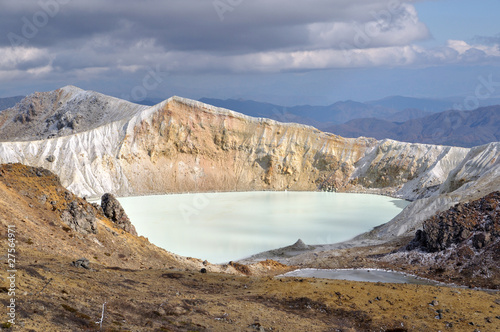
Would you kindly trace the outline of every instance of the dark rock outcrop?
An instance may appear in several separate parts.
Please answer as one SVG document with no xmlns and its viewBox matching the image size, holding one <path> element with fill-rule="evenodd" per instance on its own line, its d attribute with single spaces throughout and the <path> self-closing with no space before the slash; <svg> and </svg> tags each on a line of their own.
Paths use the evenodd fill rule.
<svg viewBox="0 0 500 332">
<path fill-rule="evenodd" d="M 412 249 L 419 248 L 429 252 L 436 252 L 441 251 L 455 245 L 466 244 L 471 246 L 476 249 L 480 249 L 492 243 L 500 237 L 500 192 L 494 192 L 478 200 L 468 203 L 461 203 L 448 210 L 438 214 L 424 222 L 422 230 L 417 231 L 416 236 L 410 244 L 408 249 Z"/>
<path fill-rule="evenodd" d="M 107 193 L 102 196 L 101 201 L 101 206 L 105 216 L 115 223 L 118 227 L 134 235 L 137 235 L 135 228 L 131 223 L 130 220 L 119 202 L 111 193 Z"/>
<path fill-rule="evenodd" d="M 386 255 L 382 254 L 378 257 L 371 255 L 370 259 L 378 259 L 386 264 L 384 268 L 395 269 L 426 278 L 443 282 L 467 286 L 473 288 L 477 287 L 492 289 L 500 289 L 500 192 L 496 191 L 476 200 L 458 204 L 446 211 L 439 213 L 424 221 L 422 230 L 417 231 L 410 243 L 399 248 Z"/>
<path fill-rule="evenodd" d="M 468 203 L 458 204 L 446 211 L 440 213 L 425 221 L 422 230 L 418 231 L 410 244 L 393 255 L 389 255 L 383 259 L 392 263 L 406 266 L 407 271 L 432 279 L 475 287 L 480 287 L 496 289 L 500 288 L 500 192 L 494 192 L 484 197 Z"/>
<path fill-rule="evenodd" d="M 79 203 L 77 200 L 73 200 L 69 205 L 67 209 L 62 212 L 61 217 L 62 221 L 66 223 L 69 227 L 78 232 L 86 234 L 90 233 L 97 234 L 97 219 L 94 210 L 91 205 Z"/>
<path fill-rule="evenodd" d="M 81 267 L 87 269 L 89 269 L 89 260 L 85 258 L 81 258 L 77 260 L 72 262 L 71 265 L 75 267 Z"/>
</svg>

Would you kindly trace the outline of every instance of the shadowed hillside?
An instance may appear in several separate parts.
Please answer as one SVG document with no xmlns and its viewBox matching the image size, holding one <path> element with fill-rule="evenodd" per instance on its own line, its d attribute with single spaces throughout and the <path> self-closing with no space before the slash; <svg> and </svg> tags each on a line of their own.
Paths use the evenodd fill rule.
<svg viewBox="0 0 500 332">
<path fill-rule="evenodd" d="M 369 118 L 351 120 L 344 124 L 332 126 L 325 130 L 345 137 L 373 137 L 379 139 L 387 138 L 405 142 L 423 143 L 455 146 L 470 147 L 482 145 L 487 143 L 500 141 L 500 106 L 490 106 L 471 111 L 448 111 L 402 122 L 395 122 L 388 120 Z"/>
</svg>

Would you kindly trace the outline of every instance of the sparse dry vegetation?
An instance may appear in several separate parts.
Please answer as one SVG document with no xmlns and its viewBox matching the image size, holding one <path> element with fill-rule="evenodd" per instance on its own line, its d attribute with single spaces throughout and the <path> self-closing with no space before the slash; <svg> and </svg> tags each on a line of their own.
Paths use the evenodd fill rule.
<svg viewBox="0 0 500 332">
<path fill-rule="evenodd" d="M 494 331 L 500 327 L 500 301 L 497 293 L 461 288 L 289 278 L 279 279 L 272 276 L 288 271 L 292 267 L 270 260 L 248 265 L 233 262 L 225 266 L 216 266 L 194 259 L 182 258 L 151 245 L 146 239 L 134 236 L 119 229 L 97 211 L 97 233 L 81 233 L 67 227 L 59 217 L 70 201 L 77 199 L 60 186 L 56 177 L 49 173 L 37 177 L 35 169 L 17 164 L 0 168 L 0 234 L 5 239 L 7 222 L 15 224 L 18 231 L 18 285 L 16 326 L 10 327 L 4 319 L 1 329 L 17 331 L 96 331 L 102 318 L 102 331 L 386 331 L 469 330 Z M 5 306 L 8 300 L 6 280 L 3 276 L 0 292 L 0 303 Z M 83 257 L 90 260 L 89 268 L 72 266 L 71 262 Z M 38 199 L 42 190 L 47 197 L 46 201 Z M 5 251 L 7 242 L 1 242 L 1 249 Z M 105 313 L 102 317 L 103 304 L 106 303 Z M 199 273 L 202 266 L 208 273 Z M 82 206 L 86 207 L 88 203 L 81 201 Z"/>
</svg>

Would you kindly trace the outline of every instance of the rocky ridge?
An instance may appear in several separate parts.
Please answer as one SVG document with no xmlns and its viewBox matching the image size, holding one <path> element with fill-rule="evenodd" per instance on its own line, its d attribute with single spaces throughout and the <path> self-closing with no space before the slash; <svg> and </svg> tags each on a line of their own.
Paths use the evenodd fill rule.
<svg viewBox="0 0 500 332">
<path fill-rule="evenodd" d="M 0 140 L 22 141 L 37 140 L 70 135 L 98 127 L 134 114 L 146 107 L 91 91 L 85 91 L 73 86 L 67 86 L 49 93 L 35 93 L 24 98 L 14 106 L 0 112 Z"/>
<path fill-rule="evenodd" d="M 476 200 L 466 203 L 460 203 L 426 220 L 423 224 L 423 229 L 417 231 L 415 236 L 409 244 L 393 253 L 385 256 L 380 260 L 405 268 L 411 269 L 431 278 L 454 283 L 467 285 L 471 287 L 482 287 L 498 289 L 500 285 L 500 192 L 496 191 Z"/>
<path fill-rule="evenodd" d="M 39 168 L 35 168 L 19 164 L 0 165 L 0 216 L 1 222 L 4 226 L 0 234 L 6 236 L 7 225 L 15 225 L 17 233 L 18 249 L 20 253 L 32 250 L 73 258 L 88 257 L 92 263 L 98 263 L 127 268 L 138 268 L 142 265 L 149 264 L 159 267 L 168 262 L 174 265 L 179 265 L 173 256 L 165 251 L 155 247 L 142 238 L 136 238 L 129 236 L 107 218 L 97 209 L 83 199 L 78 197 L 60 185 L 58 177 L 49 171 Z"/>
<path fill-rule="evenodd" d="M 379 228 L 363 237 L 378 241 L 386 241 L 396 236 L 413 234 L 425 219 L 458 203 L 478 198 L 499 188 L 500 143 L 493 143 L 472 149 L 396 142 L 391 140 L 378 141 L 367 138 L 347 139 L 303 125 L 280 123 L 269 119 L 255 118 L 187 99 L 174 97 L 149 108 L 124 102 L 129 108 L 124 113 L 112 107 L 111 101 L 122 105 L 113 98 L 107 99 L 101 96 L 102 102 L 109 101 L 107 120 L 80 126 L 70 135 L 35 141 L 0 142 L 0 162 L 20 162 L 28 165 L 44 167 L 58 174 L 63 185 L 81 196 L 98 197 L 107 192 L 120 196 L 202 191 L 287 190 L 309 190 L 326 189 L 347 192 L 363 192 L 389 195 L 415 201 L 390 223 Z M 43 100 L 52 100 L 64 95 L 60 108 L 71 109 L 69 101 L 79 100 L 81 108 L 92 107 L 96 93 L 83 91 L 73 87 L 67 87 L 44 94 Z"/>
<path fill-rule="evenodd" d="M 86 234 L 97 234 L 97 218 L 96 211 L 88 204 L 85 201 L 59 186 L 59 179 L 50 172 L 42 168 L 32 168 L 17 164 L 9 164 L 7 165 L 0 165 L 0 180 L 9 188 L 17 189 L 21 195 L 35 201 L 37 206 L 53 211 L 58 216 L 56 217 L 71 229 L 79 233 Z M 45 190 L 45 188 L 57 187 L 56 195 L 51 194 L 51 190 Z M 40 185 L 40 179 L 43 179 L 45 185 Z M 34 207 L 35 203 L 30 203 L 30 207 Z"/>
<path fill-rule="evenodd" d="M 410 249 L 419 248 L 429 252 L 436 252 L 444 250 L 454 245 L 468 245 L 478 250 L 496 242 L 500 237 L 500 192 L 494 192 L 480 199 L 467 203 L 460 203 L 448 210 L 437 214 L 424 222 L 422 230 L 418 230 L 415 238 L 410 245 Z"/>
</svg>

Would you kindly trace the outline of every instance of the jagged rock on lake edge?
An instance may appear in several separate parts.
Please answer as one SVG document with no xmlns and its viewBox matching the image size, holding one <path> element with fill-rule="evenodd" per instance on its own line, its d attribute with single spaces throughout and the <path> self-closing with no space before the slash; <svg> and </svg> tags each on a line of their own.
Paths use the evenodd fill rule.
<svg viewBox="0 0 500 332">
<path fill-rule="evenodd" d="M 101 206 L 105 216 L 116 224 L 120 228 L 129 233 L 133 235 L 137 235 L 136 229 L 135 229 L 123 208 L 117 199 L 111 193 L 107 193 L 102 196 L 101 201 Z"/>
</svg>

